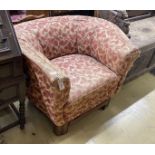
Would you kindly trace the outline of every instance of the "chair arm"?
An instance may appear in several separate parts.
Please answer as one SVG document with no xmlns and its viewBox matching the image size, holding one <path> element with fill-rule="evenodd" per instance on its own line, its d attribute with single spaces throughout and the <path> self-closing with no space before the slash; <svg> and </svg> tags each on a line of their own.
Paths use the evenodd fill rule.
<svg viewBox="0 0 155 155">
<path fill-rule="evenodd" d="M 93 34 L 93 38 L 91 44 L 91 50 L 94 56 L 95 57 L 101 62 L 117 74 L 117 75 L 126 76 L 127 73 L 133 64 L 136 59 L 139 55 L 139 52 L 130 41 L 126 35 L 115 25 L 109 22 L 105 21 L 104 26 L 104 27 L 99 26 L 94 32 Z"/>
<path fill-rule="evenodd" d="M 43 105 L 46 110 L 47 111 L 43 111 L 48 114 L 48 115 L 53 121 L 56 125 L 60 126 L 64 124 L 63 109 L 64 105 L 67 103 L 69 95 L 70 87 L 70 81 L 68 77 L 58 68 L 52 64 L 50 62 L 42 53 L 38 51 L 34 48 L 28 43 L 22 40 L 18 39 L 20 46 L 28 67 L 28 71 L 30 75 L 30 86 L 28 87 L 33 87 L 37 85 L 38 88 L 37 88 L 41 95 L 40 99 L 35 99 L 36 105 L 40 106 L 39 104 L 45 104 Z M 32 100 L 32 102 L 35 95 L 36 94 L 31 94 L 34 92 L 29 90 L 28 95 Z M 33 90 L 33 88 L 30 89 Z"/>
</svg>

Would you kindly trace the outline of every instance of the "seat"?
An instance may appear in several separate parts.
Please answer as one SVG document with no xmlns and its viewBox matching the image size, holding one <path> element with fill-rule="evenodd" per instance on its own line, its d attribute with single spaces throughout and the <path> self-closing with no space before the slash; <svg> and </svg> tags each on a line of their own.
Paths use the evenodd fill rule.
<svg viewBox="0 0 155 155">
<path fill-rule="evenodd" d="M 57 135 L 61 135 L 67 132 L 68 126 L 70 122 L 90 111 L 97 108 L 106 106 L 108 102 L 119 89 L 132 65 L 139 55 L 139 51 L 134 47 L 122 31 L 115 25 L 103 19 L 85 16 L 61 16 L 59 17 L 50 17 L 31 21 L 16 25 L 15 28 L 17 36 L 25 61 L 30 79 L 27 91 L 28 98 L 33 103 L 44 113 L 46 114 L 53 123 L 54 131 Z"/>
<path fill-rule="evenodd" d="M 56 58 L 51 60 L 51 63 L 58 67 L 65 72 L 65 73 L 70 80 L 71 86 L 68 102 L 64 108 L 64 117 L 65 117 L 67 121 L 71 121 L 73 119 L 77 117 L 81 114 L 95 107 L 98 103 L 102 103 L 105 99 L 106 100 L 113 95 L 113 94 L 116 90 L 120 77 L 118 76 L 113 72 L 105 66 L 93 58 L 89 56 L 78 54 L 70 54 L 72 55 L 68 55 Z"/>
</svg>

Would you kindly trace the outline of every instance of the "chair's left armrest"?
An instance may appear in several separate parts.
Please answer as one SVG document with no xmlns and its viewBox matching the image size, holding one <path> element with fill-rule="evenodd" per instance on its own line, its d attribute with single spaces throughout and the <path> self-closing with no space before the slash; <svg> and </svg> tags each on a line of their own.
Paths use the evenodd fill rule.
<svg viewBox="0 0 155 155">
<path fill-rule="evenodd" d="M 23 55 L 25 59 L 25 65 L 27 66 L 30 79 L 30 82 L 28 88 L 29 88 L 27 93 L 29 97 L 32 101 L 36 102 L 35 104 L 44 106 L 44 108 L 49 110 L 43 112 L 49 113 L 48 114 L 48 115 L 53 121 L 53 123 L 59 126 L 63 125 L 65 121 L 64 120 L 63 111 L 64 105 L 68 103 L 69 94 L 70 90 L 70 81 L 69 79 L 61 69 L 57 67 L 50 63 L 50 62 L 43 54 L 38 51 L 37 51 L 31 46 L 25 42 L 19 39 L 18 38 L 22 52 Z M 34 95 L 35 97 L 33 90 L 32 92 L 29 90 L 33 89 L 33 87 L 36 87 L 37 91 L 41 94 L 41 98 L 35 98 Z"/>
</svg>

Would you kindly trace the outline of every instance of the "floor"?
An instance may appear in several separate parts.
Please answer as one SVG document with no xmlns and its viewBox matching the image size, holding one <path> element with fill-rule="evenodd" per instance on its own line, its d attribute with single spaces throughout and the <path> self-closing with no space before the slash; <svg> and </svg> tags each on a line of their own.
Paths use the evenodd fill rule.
<svg viewBox="0 0 155 155">
<path fill-rule="evenodd" d="M 49 120 L 43 115 L 31 104 L 27 104 L 27 121 L 25 130 L 21 131 L 18 127 L 13 128 L 4 133 L 0 135 L 0 143 L 47 143 L 51 144 L 56 143 L 64 143 L 68 144 L 73 143 L 85 143 L 89 144 L 110 143 L 155 143 L 155 122 L 155 103 L 155 76 L 148 73 L 130 82 L 123 86 L 121 90 L 113 99 L 110 106 L 104 111 L 102 110 L 98 110 L 75 122 L 70 126 L 68 134 L 58 137 L 53 134 L 52 130 L 52 126 Z M 0 116 L 0 121 L 6 122 L 10 119 L 9 115 L 3 115 L 9 112 L 6 109 Z M 2 120 L 2 114 L 3 116 Z"/>
</svg>

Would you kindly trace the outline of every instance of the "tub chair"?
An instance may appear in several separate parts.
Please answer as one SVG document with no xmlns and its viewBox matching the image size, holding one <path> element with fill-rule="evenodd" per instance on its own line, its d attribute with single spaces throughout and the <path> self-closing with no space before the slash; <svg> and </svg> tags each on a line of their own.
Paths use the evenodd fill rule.
<svg viewBox="0 0 155 155">
<path fill-rule="evenodd" d="M 77 118 L 95 109 L 103 107 L 104 108 L 112 97 L 118 90 L 122 84 L 129 70 L 140 53 L 130 42 L 124 33 L 115 25 L 103 19 L 85 16 L 61 16 L 59 17 L 49 17 L 35 20 L 19 24 L 15 26 L 16 32 L 21 49 L 25 59 L 25 66 L 27 66 L 28 74 L 30 78 L 27 93 L 29 100 L 36 105 L 36 107 L 46 114 L 53 123 L 53 127 L 54 131 L 58 136 L 66 133 L 68 129 L 68 125 Z"/>
</svg>

